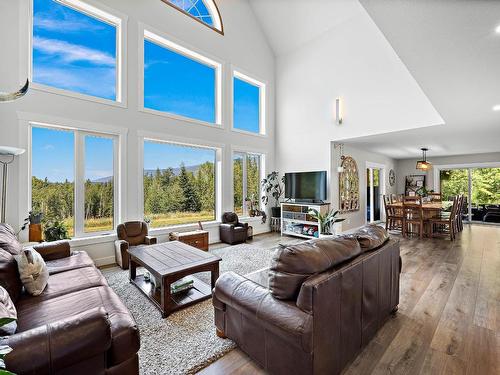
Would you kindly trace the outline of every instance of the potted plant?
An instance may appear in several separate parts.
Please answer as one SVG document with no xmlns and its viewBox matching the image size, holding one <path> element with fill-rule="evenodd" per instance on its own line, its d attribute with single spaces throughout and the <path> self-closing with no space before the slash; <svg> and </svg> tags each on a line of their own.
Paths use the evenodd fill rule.
<svg viewBox="0 0 500 375">
<path fill-rule="evenodd" d="M 44 231 L 44 235 L 45 241 L 49 242 L 61 240 L 65 239 L 69 239 L 68 233 L 66 228 L 63 222 L 57 219 L 53 219 L 55 220 L 48 221 L 45 227 Z"/>
<path fill-rule="evenodd" d="M 281 215 L 280 199 L 284 193 L 284 176 L 280 177 L 278 171 L 273 171 L 264 178 L 261 182 L 261 184 L 266 194 L 262 196 L 262 202 L 267 205 L 271 196 L 274 200 L 275 204 L 271 208 L 271 217 L 280 217 Z"/>
<path fill-rule="evenodd" d="M 21 231 L 24 231 L 29 226 L 29 242 L 42 242 L 42 232 L 41 223 L 43 216 L 43 212 L 33 210 L 29 212 L 29 217 L 25 218 L 22 225 L 17 233 L 18 236 Z"/>
<path fill-rule="evenodd" d="M 311 209 L 309 212 L 310 216 L 311 216 L 317 220 L 319 225 L 319 238 L 331 236 L 336 236 L 334 225 L 345 220 L 344 218 L 337 218 L 339 211 L 335 211 L 331 210 L 323 214 L 319 212 L 319 211 L 315 209 Z"/>
</svg>

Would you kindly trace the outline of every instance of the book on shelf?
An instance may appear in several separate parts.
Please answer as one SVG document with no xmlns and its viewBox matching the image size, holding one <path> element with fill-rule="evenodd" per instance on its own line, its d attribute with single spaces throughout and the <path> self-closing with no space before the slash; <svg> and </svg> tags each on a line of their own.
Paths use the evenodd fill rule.
<svg viewBox="0 0 500 375">
<path fill-rule="evenodd" d="M 190 289 L 194 287 L 194 280 L 192 279 L 187 278 L 183 278 L 171 284 L 171 293 L 176 293 Z"/>
</svg>

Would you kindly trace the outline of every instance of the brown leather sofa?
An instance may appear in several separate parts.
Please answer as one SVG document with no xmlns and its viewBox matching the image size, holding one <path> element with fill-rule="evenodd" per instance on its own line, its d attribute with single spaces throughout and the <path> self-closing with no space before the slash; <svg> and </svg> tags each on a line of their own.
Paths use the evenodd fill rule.
<svg viewBox="0 0 500 375">
<path fill-rule="evenodd" d="M 220 241 L 230 244 L 242 243 L 246 241 L 248 236 L 248 223 L 243 223 L 239 222 L 238 214 L 231 212 L 225 212 L 222 216 L 222 222 L 220 226 Z"/>
<path fill-rule="evenodd" d="M 131 222 L 126 222 L 117 226 L 117 234 L 118 240 L 115 241 L 115 256 L 117 264 L 123 269 L 129 269 L 129 260 L 130 258 L 127 250 L 131 247 L 142 245 L 151 245 L 157 243 L 157 238 L 148 236 L 148 228 L 145 222 L 138 221 L 129 221 Z"/>
<path fill-rule="evenodd" d="M 13 335 L 0 338 L 0 345 L 9 345 L 14 349 L 6 358 L 7 369 L 17 374 L 68 374 L 75 375 L 82 374 L 135 375 L 139 373 L 138 360 L 138 352 L 140 345 L 139 331 L 133 317 L 115 293 L 108 285 L 105 279 L 85 252 L 71 252 L 68 241 L 49 243 L 33 247 L 44 257 L 50 274 L 47 286 L 40 296 L 32 296 L 25 293 L 20 279 L 16 262 L 12 254 L 5 249 L 5 233 L 0 232 L 0 283 L 8 292 L 17 309 L 17 331 Z"/>
<path fill-rule="evenodd" d="M 397 307 L 399 302 L 400 250 L 398 241 L 388 238 L 384 229 L 379 230 L 370 226 L 351 236 L 333 239 L 318 239 L 278 249 L 275 255 L 269 272 L 268 287 L 260 285 L 249 279 L 231 272 L 222 275 L 217 281 L 214 292 L 215 322 L 219 336 L 231 338 L 245 352 L 271 374 L 339 374 L 346 365 L 353 360 Z"/>
</svg>

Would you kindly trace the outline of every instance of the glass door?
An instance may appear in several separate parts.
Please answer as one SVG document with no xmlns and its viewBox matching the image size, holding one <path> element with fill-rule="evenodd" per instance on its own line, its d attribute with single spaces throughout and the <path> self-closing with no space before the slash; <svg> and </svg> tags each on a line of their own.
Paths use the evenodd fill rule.
<svg viewBox="0 0 500 375">
<path fill-rule="evenodd" d="M 464 207 L 462 214 L 466 220 L 474 222 L 493 223 L 500 223 L 500 168 L 458 168 L 454 169 L 444 169 L 439 171 L 440 183 L 440 189 L 443 201 L 451 201 L 453 196 L 463 194 L 466 198 L 467 203 Z"/>
<path fill-rule="evenodd" d="M 374 168 L 368 167 L 366 171 L 367 184 L 366 199 L 366 221 L 369 223 L 378 222 L 382 220 L 382 197 L 384 193 L 382 190 L 383 188 L 383 183 L 381 185 L 383 168 Z"/>
</svg>

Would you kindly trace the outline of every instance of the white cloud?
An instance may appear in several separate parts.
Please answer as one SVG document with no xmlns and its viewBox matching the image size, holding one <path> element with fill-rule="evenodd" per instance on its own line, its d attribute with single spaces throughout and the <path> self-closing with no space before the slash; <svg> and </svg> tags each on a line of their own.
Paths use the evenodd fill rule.
<svg viewBox="0 0 500 375">
<path fill-rule="evenodd" d="M 34 27 L 40 29 L 51 31 L 55 31 L 67 33 L 80 32 L 84 31 L 87 32 L 92 31 L 90 32 L 98 31 L 103 29 L 103 27 L 99 25 L 72 17 L 68 17 L 64 19 L 58 19 L 42 13 L 37 13 L 34 18 Z"/>
<path fill-rule="evenodd" d="M 97 65 L 112 66 L 116 66 L 116 59 L 111 55 L 107 53 L 83 46 L 74 44 L 59 40 L 39 37 L 35 37 L 33 45 L 35 50 L 48 54 L 57 55 L 65 62 L 69 63 L 77 61 L 85 61 Z"/>
<path fill-rule="evenodd" d="M 42 149 L 46 151 L 53 150 L 54 148 L 54 146 L 50 144 L 47 144 L 43 146 Z"/>
</svg>

